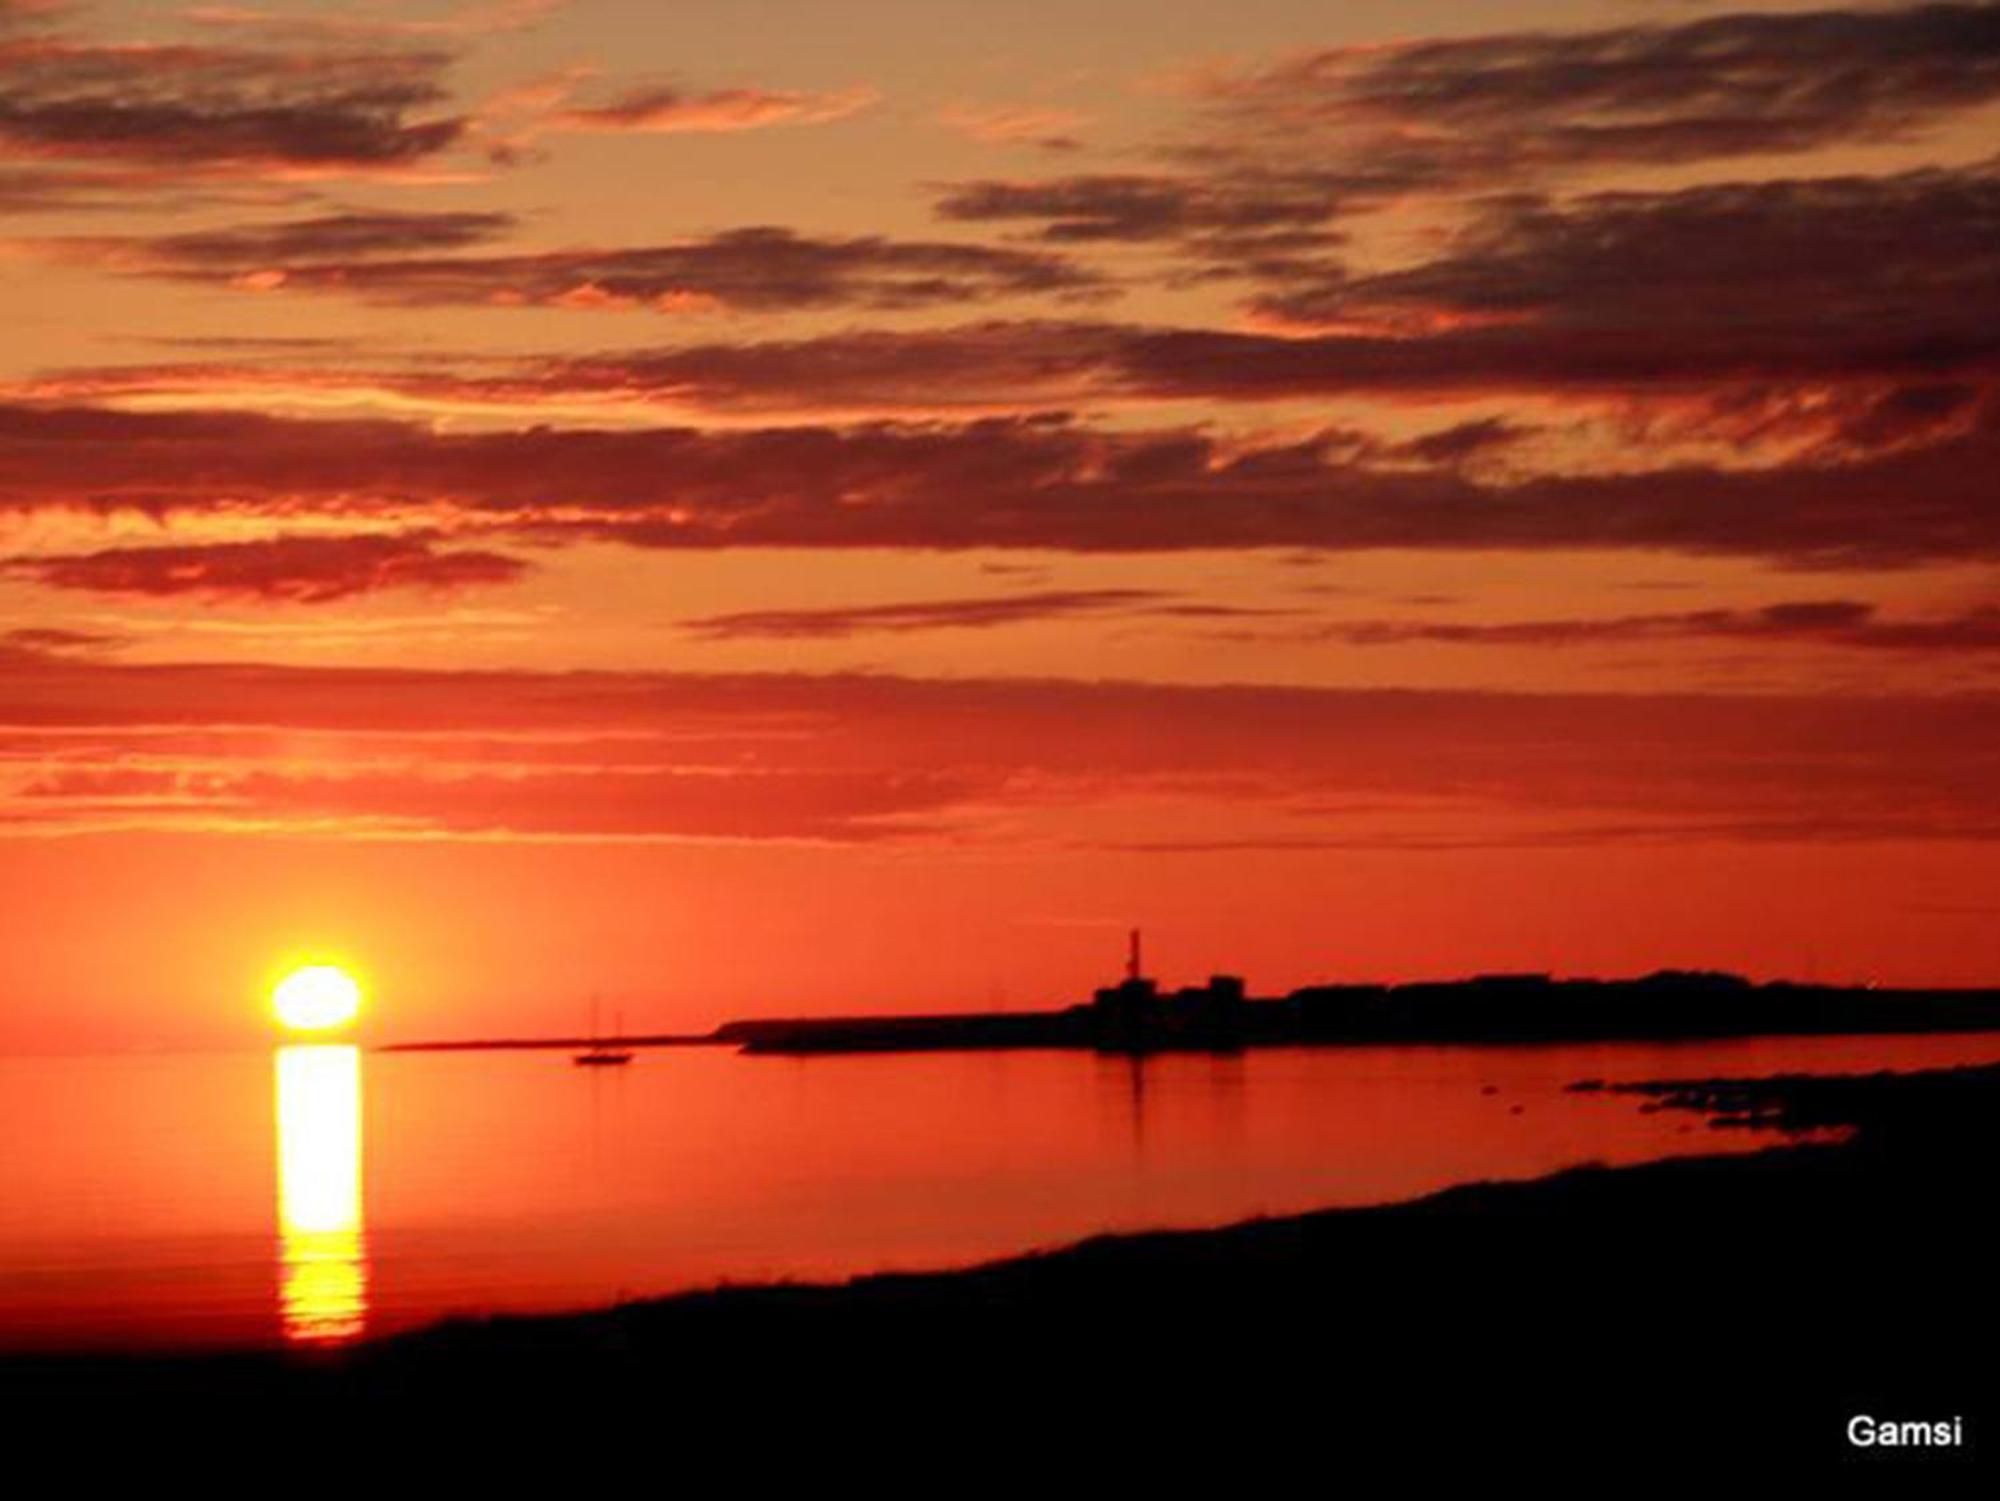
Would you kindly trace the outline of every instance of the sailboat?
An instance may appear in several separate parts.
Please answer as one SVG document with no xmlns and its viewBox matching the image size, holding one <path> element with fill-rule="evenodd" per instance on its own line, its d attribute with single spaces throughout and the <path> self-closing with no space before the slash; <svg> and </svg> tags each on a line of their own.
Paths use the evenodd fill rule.
<svg viewBox="0 0 2000 1501">
<path fill-rule="evenodd" d="M 591 1043 L 585 1050 L 573 1055 L 572 1062 L 579 1067 L 599 1067 L 627 1065 L 633 1061 L 634 1054 L 631 1050 L 613 1046 L 603 1037 L 599 1023 L 597 998 L 593 997 L 592 1006 Z M 622 1033 L 622 1015 L 617 1022 L 617 1031 Z"/>
</svg>

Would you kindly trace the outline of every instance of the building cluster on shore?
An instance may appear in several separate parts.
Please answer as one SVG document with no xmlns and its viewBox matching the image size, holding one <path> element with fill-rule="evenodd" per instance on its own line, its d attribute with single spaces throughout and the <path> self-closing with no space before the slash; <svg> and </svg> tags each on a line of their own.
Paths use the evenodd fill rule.
<svg viewBox="0 0 2000 1501">
<path fill-rule="evenodd" d="M 1205 985 L 1162 993 L 1154 980 L 1143 974 L 1140 930 L 1131 930 L 1126 971 L 1120 983 L 1095 990 L 1089 1013 L 1094 1043 L 1101 1051 L 1140 1052 L 1164 1048 L 1230 1050 L 1243 1046 L 1247 987 L 1241 976 L 1212 975 Z"/>
<path fill-rule="evenodd" d="M 1200 985 L 1165 990 L 1143 972 L 1138 932 L 1132 932 L 1124 977 L 1095 991 L 1088 1001 L 1053 1010 L 757 1020 L 729 1023 L 708 1039 L 758 1052 L 788 1053 L 1019 1048 L 1080 1048 L 1115 1054 L 1200 1051 L 1226 1052 L 1257 1046 L 1393 1043 L 1530 1043 L 1707 1037 L 2000 1030 L 2000 990 L 1908 990 L 1753 981 L 1714 971 L 1664 971 L 1631 979 L 1563 979 L 1545 973 L 1488 974 L 1441 981 L 1318 984 L 1273 997 L 1251 997 L 1242 977 L 1216 974 Z"/>
</svg>

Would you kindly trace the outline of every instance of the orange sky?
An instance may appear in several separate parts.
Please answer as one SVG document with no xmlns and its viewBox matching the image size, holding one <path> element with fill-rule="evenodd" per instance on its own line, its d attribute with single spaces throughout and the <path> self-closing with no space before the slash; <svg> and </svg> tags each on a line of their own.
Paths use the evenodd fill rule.
<svg viewBox="0 0 2000 1501">
<path fill-rule="evenodd" d="M 287 954 L 338 954 L 370 976 L 378 1036 L 574 1028 L 592 991 L 663 1030 L 762 1012 L 1035 1004 L 1074 997 L 1115 966 L 1123 927 L 1143 922 L 1169 979 L 1237 968 L 1268 990 L 1326 977 L 1685 966 L 1966 984 L 1994 980 L 2000 412 L 2000 5 L 1296 4 L 1138 4 L 532 0 L 188 8 L 0 1 L 0 894 L 0 1050 L 212 1044 L 256 1037 L 258 987 Z"/>
</svg>

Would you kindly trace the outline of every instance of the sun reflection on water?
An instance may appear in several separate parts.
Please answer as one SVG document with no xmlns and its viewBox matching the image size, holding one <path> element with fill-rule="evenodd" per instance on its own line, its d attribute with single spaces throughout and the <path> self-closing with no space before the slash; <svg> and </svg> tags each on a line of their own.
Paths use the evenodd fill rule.
<svg viewBox="0 0 2000 1501">
<path fill-rule="evenodd" d="M 368 1280 L 362 1194 L 360 1050 L 350 1045 L 295 1045 L 278 1048 L 275 1057 L 276 1110 L 279 1167 L 280 1299 L 286 1340 L 302 1344 L 329 1344 L 353 1339 L 362 1332 L 367 1312 Z"/>
</svg>

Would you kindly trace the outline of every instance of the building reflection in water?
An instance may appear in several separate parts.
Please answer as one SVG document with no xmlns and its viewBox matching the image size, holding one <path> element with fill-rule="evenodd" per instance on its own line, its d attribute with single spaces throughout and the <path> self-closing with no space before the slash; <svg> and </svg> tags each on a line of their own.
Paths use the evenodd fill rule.
<svg viewBox="0 0 2000 1501">
<path fill-rule="evenodd" d="M 358 1048 L 346 1045 L 281 1046 L 275 1053 L 275 1098 L 279 1171 L 280 1301 L 285 1338 L 298 1344 L 327 1344 L 353 1339 L 362 1332 L 367 1310 L 368 1282 L 362 1188 L 361 1062 Z"/>
</svg>

